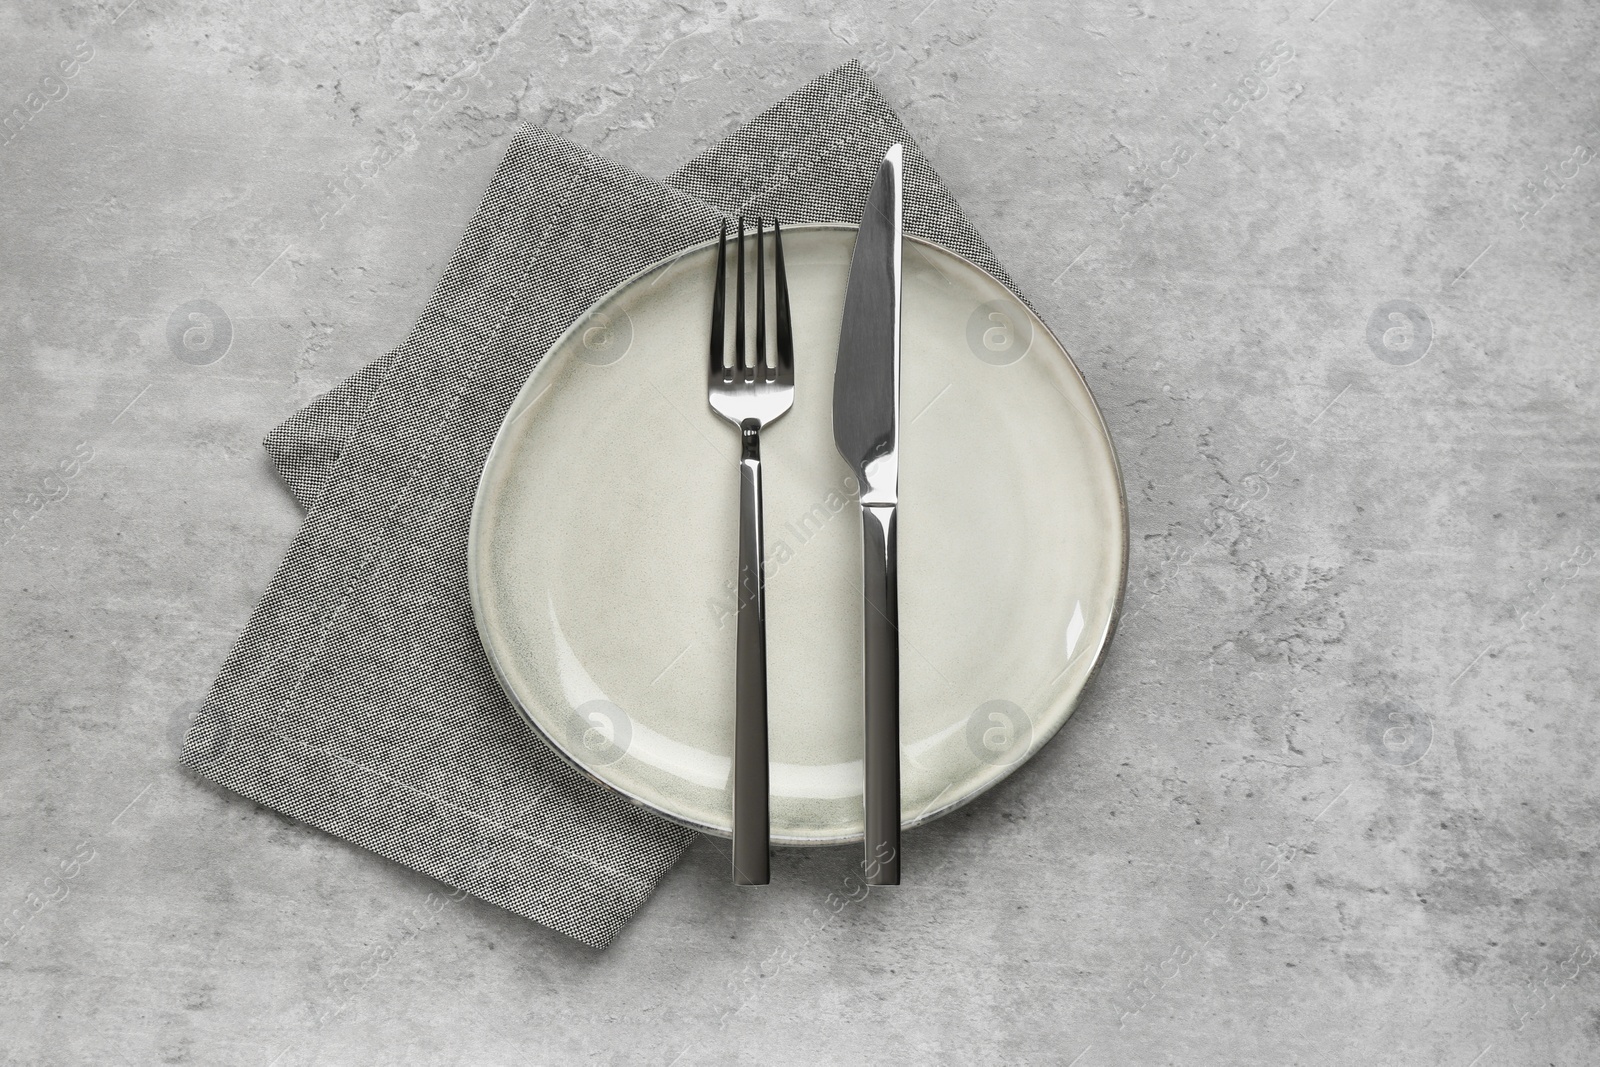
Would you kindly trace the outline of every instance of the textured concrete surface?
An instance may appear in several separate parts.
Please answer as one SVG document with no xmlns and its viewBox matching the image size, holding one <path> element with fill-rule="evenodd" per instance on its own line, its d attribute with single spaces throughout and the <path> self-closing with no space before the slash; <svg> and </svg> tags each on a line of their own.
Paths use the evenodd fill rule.
<svg viewBox="0 0 1600 1067">
<path fill-rule="evenodd" d="M 1596 608 L 1596 380 L 1600 10 L 1579 0 L 1016 3 L 643 5 L 261 4 L 116 0 L 0 10 L 0 105 L 25 109 L 0 152 L 4 488 L 15 518 L 0 551 L 5 656 L 0 764 L 0 1057 L 8 1064 L 850 1063 L 1507 1065 L 1600 1063 Z M 985 800 L 910 838 L 910 885 L 856 899 L 848 852 L 782 852 L 769 892 L 734 892 L 718 845 L 702 840 L 611 950 L 598 954 L 183 776 L 174 763 L 178 737 L 299 521 L 257 444 L 265 429 L 404 336 L 518 121 L 534 119 L 645 173 L 659 174 L 790 88 L 851 55 L 866 61 L 1009 268 L 1080 361 L 1121 449 L 1134 531 L 1129 618 L 1084 706 L 1041 757 Z"/>
</svg>

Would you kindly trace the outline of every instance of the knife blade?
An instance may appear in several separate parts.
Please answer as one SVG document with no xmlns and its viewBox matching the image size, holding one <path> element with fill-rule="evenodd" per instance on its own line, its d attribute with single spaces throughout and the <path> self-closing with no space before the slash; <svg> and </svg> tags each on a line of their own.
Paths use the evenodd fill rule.
<svg viewBox="0 0 1600 1067">
<path fill-rule="evenodd" d="M 901 823 L 896 518 L 898 499 L 898 435 L 901 344 L 902 204 L 903 147 L 897 143 L 888 150 L 869 192 L 853 254 L 845 300 L 834 383 L 834 430 L 836 446 L 856 477 L 863 522 L 863 559 L 865 694 L 864 767 L 865 862 L 868 885 L 899 885 Z"/>
</svg>

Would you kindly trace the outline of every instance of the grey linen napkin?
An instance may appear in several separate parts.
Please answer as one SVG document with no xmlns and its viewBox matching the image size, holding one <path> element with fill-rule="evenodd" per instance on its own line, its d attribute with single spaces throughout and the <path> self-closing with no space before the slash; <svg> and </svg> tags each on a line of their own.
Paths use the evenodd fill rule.
<svg viewBox="0 0 1600 1067">
<path fill-rule="evenodd" d="M 184 740 L 183 763 L 219 785 L 596 947 L 608 945 L 694 836 L 567 769 L 527 727 L 501 692 L 479 643 L 468 597 L 465 544 L 478 475 L 505 412 L 542 353 L 593 302 L 634 273 L 714 234 L 722 212 L 775 215 L 786 221 L 856 221 L 877 164 L 890 143 L 906 143 L 906 229 L 959 252 L 1015 288 L 858 63 L 849 63 L 805 86 L 661 183 L 645 179 L 534 126 L 519 131 L 423 314 L 404 343 L 272 431 L 265 446 L 307 516 Z"/>
</svg>

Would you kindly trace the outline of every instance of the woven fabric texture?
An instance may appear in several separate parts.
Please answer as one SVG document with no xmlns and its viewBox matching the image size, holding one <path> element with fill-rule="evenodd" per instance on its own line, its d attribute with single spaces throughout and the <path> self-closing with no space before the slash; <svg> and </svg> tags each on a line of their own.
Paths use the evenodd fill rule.
<svg viewBox="0 0 1600 1067">
<path fill-rule="evenodd" d="M 620 930 L 694 836 L 573 773 L 526 727 L 500 689 L 479 644 L 469 604 L 465 547 L 477 479 L 504 413 L 543 352 L 597 299 L 634 273 L 713 234 L 723 213 L 744 210 L 799 221 L 855 221 L 881 154 L 896 140 L 907 144 L 907 229 L 967 255 L 1005 281 L 1006 277 L 859 65 L 849 64 L 808 85 L 662 183 L 642 178 L 534 126 L 519 131 L 420 319 L 403 344 L 274 430 L 265 445 L 292 492 L 308 509 L 306 519 L 222 669 L 184 744 L 183 762 L 217 784 L 599 948 Z"/>
</svg>

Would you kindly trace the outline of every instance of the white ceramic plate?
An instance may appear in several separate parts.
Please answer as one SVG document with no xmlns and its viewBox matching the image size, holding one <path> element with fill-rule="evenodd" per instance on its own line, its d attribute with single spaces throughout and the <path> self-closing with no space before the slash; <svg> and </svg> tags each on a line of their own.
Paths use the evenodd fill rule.
<svg viewBox="0 0 1600 1067">
<path fill-rule="evenodd" d="M 483 644 L 504 688 L 539 734 L 580 771 L 668 818 L 703 832 L 731 836 L 739 434 L 707 407 L 705 366 L 715 242 L 651 268 L 607 295 L 551 348 L 509 411 L 481 475 L 468 554 L 473 603 Z M 1126 559 L 1126 517 L 1114 453 L 1096 405 L 1064 350 L 1039 320 L 989 275 L 947 250 L 907 238 L 904 259 L 899 584 L 901 633 L 903 822 L 908 826 L 938 817 L 985 791 L 1037 751 L 1062 725 L 1103 654 L 1121 601 Z M 797 352 L 794 408 L 763 432 L 772 836 L 779 845 L 859 841 L 862 831 L 862 635 L 860 515 L 831 435 L 832 379 L 854 228 L 815 225 L 784 231 Z"/>
</svg>

